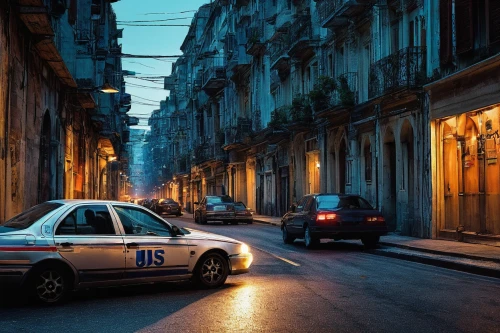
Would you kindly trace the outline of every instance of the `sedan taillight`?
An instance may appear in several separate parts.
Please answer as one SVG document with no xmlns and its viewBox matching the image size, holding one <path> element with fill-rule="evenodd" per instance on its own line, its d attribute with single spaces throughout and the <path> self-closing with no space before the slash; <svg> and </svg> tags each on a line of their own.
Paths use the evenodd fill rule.
<svg viewBox="0 0 500 333">
<path fill-rule="evenodd" d="M 385 224 L 385 218 L 382 216 L 369 216 L 365 217 L 365 222 L 367 222 L 369 224 Z"/>
<path fill-rule="evenodd" d="M 337 219 L 337 214 L 329 212 L 318 212 L 317 216 L 316 217 L 316 222 L 335 222 Z"/>
</svg>

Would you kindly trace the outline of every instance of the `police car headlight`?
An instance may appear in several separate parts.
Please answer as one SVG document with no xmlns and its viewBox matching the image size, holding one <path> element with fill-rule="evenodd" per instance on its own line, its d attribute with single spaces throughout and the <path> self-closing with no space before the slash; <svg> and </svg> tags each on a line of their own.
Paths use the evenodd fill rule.
<svg viewBox="0 0 500 333">
<path fill-rule="evenodd" d="M 246 244 L 242 243 L 241 245 L 240 252 L 241 254 L 245 254 L 249 253 L 249 248 Z"/>
</svg>

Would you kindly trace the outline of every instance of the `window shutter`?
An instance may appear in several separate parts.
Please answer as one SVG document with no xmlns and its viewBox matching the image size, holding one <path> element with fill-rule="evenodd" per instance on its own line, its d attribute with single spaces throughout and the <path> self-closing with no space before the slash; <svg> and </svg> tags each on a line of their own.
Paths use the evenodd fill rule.
<svg viewBox="0 0 500 333">
<path fill-rule="evenodd" d="M 457 54 L 461 54 L 467 52 L 473 48 L 473 33 L 472 10 L 472 4 L 471 0 L 455 0 L 455 11 L 456 15 L 455 20 L 456 31 L 457 41 L 457 51 L 456 49 Z"/>
<path fill-rule="evenodd" d="M 490 0 L 489 3 L 489 45 L 494 44 L 500 42 L 500 1 L 496 0 Z"/>
<path fill-rule="evenodd" d="M 452 23 L 452 0 L 440 0 L 440 59 L 442 64 L 447 64 L 451 62 L 452 58 Z"/>
</svg>

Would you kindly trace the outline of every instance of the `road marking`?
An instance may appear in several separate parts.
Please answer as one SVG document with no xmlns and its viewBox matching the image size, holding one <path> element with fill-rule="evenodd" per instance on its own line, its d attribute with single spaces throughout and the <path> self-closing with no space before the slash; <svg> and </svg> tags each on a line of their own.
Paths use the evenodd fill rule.
<svg viewBox="0 0 500 333">
<path fill-rule="evenodd" d="M 268 254 L 276 258 L 292 265 L 298 267 L 302 266 L 301 265 L 285 258 L 278 256 L 272 253 L 267 251 L 260 248 L 254 247 L 256 246 L 251 246 L 251 248 L 254 248 L 260 251 Z"/>
</svg>

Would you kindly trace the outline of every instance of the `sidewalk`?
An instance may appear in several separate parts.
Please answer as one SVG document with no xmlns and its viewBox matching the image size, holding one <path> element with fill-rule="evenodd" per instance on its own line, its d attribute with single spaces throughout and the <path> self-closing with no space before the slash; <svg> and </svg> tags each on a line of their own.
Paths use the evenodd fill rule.
<svg viewBox="0 0 500 333">
<path fill-rule="evenodd" d="M 414 238 L 416 237 L 401 236 L 394 233 L 390 233 L 381 237 L 379 245 L 376 249 L 368 251 L 374 254 L 432 265 L 471 273 L 481 275 L 500 278 L 500 247 L 445 240 Z M 254 215 L 254 221 L 271 225 L 280 226 L 281 218 L 262 215 Z M 193 215 L 185 212 L 182 217 L 188 219 L 193 219 Z"/>
</svg>

